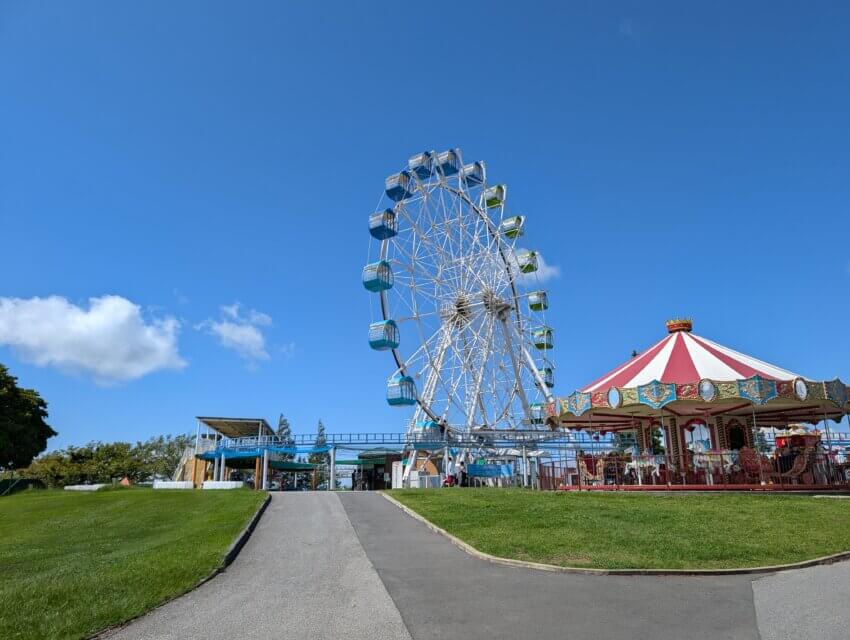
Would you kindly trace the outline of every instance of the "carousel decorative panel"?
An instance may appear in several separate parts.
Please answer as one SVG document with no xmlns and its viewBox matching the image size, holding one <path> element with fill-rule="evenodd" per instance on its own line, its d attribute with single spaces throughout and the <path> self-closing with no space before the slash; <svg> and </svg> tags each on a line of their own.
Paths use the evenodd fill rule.
<svg viewBox="0 0 850 640">
<path fill-rule="evenodd" d="M 591 394 L 576 391 L 567 398 L 568 410 L 576 416 L 580 416 L 591 408 Z"/>
<path fill-rule="evenodd" d="M 641 385 L 637 387 L 638 397 L 639 402 L 655 409 L 659 409 L 667 404 L 676 400 L 676 385 L 672 383 L 667 384 L 659 382 L 658 380 L 654 380 L 646 385 Z"/>
<path fill-rule="evenodd" d="M 769 380 L 757 375 L 746 379 L 737 381 L 738 390 L 741 397 L 747 399 L 756 404 L 761 405 L 777 397 L 777 392 L 775 380 Z"/>
</svg>

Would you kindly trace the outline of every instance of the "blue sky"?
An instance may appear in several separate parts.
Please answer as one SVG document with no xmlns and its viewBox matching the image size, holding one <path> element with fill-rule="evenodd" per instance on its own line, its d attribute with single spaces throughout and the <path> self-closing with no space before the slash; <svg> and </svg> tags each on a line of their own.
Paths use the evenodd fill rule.
<svg viewBox="0 0 850 640">
<path fill-rule="evenodd" d="M 383 398 L 389 358 L 368 349 L 369 300 L 358 279 L 367 255 L 366 219 L 382 192 L 383 178 L 420 150 L 462 147 L 467 159 L 485 159 L 489 175 L 510 184 L 510 201 L 529 215 L 527 241 L 561 272 L 548 282 L 559 393 L 569 393 L 660 338 L 670 315 L 693 315 L 696 333 L 814 378 L 850 377 L 850 345 L 846 329 L 850 306 L 850 52 L 848 3 L 798 2 L 460 3 L 14 2 L 0 3 L 0 239 L 4 269 L 0 290 L 0 361 L 47 399 L 57 436 L 49 447 L 189 431 L 197 414 L 289 417 L 297 432 L 311 432 L 320 417 L 331 432 L 400 431 L 408 413 L 388 407 Z"/>
</svg>

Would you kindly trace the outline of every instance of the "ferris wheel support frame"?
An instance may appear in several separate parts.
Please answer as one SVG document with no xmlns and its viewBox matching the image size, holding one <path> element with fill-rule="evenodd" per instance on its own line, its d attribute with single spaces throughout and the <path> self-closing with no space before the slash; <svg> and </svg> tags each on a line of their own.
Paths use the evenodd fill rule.
<svg viewBox="0 0 850 640">
<path fill-rule="evenodd" d="M 439 375 L 438 373 L 441 368 L 444 357 L 450 343 L 449 335 L 445 324 L 441 328 L 444 334 L 441 338 L 438 355 L 438 363 L 436 367 L 432 367 L 423 390 L 423 396 L 424 403 L 419 403 L 412 419 L 408 427 L 408 434 L 415 433 L 417 423 L 420 418 L 423 411 L 434 420 L 434 417 L 428 409 L 426 409 L 426 405 L 430 406 L 431 397 L 435 393 Z M 415 447 L 411 447 L 410 452 L 411 458 L 403 473 L 402 480 L 403 486 L 408 485 L 410 472 L 414 468 L 418 453 Z M 400 365 L 401 370 L 404 371 L 404 366 Z M 403 451 L 407 451 L 407 447 Z"/>
<path fill-rule="evenodd" d="M 523 352 L 530 369 L 542 391 L 547 403 L 554 403 L 554 398 L 549 387 L 545 382 L 539 372 L 533 360 L 533 358 L 526 348 L 523 345 Z"/>
<path fill-rule="evenodd" d="M 521 379 L 521 374 L 517 360 L 511 344 L 510 331 L 507 325 L 507 320 L 504 314 L 500 314 L 499 320 L 501 325 L 506 343 L 508 346 L 508 351 L 514 372 L 515 378 L 517 382 L 515 388 L 518 393 L 527 419 L 531 422 L 531 410 L 524 390 L 519 382 Z M 536 367 L 533 368 L 536 372 Z"/>
<path fill-rule="evenodd" d="M 467 433 L 471 433 L 477 404 L 482 414 L 483 424 L 488 424 L 488 418 L 480 391 L 481 384 L 483 380 L 485 370 L 482 366 L 477 375 L 472 399 L 470 403 L 470 407 L 468 412 L 466 429 Z M 488 328 L 488 335 L 483 360 L 486 361 L 489 356 L 489 352 L 492 345 L 492 336 L 494 323 L 490 322 Z"/>
</svg>

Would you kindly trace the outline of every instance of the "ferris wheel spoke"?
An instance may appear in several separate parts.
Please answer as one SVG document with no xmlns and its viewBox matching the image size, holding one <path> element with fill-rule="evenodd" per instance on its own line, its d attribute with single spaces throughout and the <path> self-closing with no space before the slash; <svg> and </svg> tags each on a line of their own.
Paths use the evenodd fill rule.
<svg viewBox="0 0 850 640">
<path fill-rule="evenodd" d="M 478 274 L 471 271 L 464 262 L 463 255 L 457 252 L 463 249 L 463 240 L 462 236 L 465 226 L 462 219 L 451 217 L 447 215 L 443 220 L 435 222 L 432 217 L 427 220 L 432 224 L 428 230 L 417 227 L 417 222 L 410 220 L 411 226 L 417 228 L 423 243 L 428 245 L 432 250 L 442 255 L 444 259 L 458 268 L 453 283 L 459 290 L 468 290 L 468 282 L 471 275 L 478 278 Z M 435 240 L 432 235 L 436 228 L 439 234 L 439 238 Z M 444 211 L 448 211 L 451 207 L 442 206 Z M 451 242 L 456 239 L 459 235 L 459 241 Z"/>
</svg>

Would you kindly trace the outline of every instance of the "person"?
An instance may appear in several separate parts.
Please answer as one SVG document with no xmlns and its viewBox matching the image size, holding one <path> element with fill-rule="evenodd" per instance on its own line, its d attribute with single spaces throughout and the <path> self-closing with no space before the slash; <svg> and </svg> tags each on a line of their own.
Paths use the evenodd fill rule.
<svg viewBox="0 0 850 640">
<path fill-rule="evenodd" d="M 449 455 L 446 465 L 445 473 L 446 475 L 446 482 L 447 486 L 453 486 L 455 480 L 456 470 L 453 458 Z"/>
<path fill-rule="evenodd" d="M 457 485 L 462 487 L 467 485 L 466 472 L 465 467 L 463 461 L 460 461 L 457 466 Z"/>
</svg>

